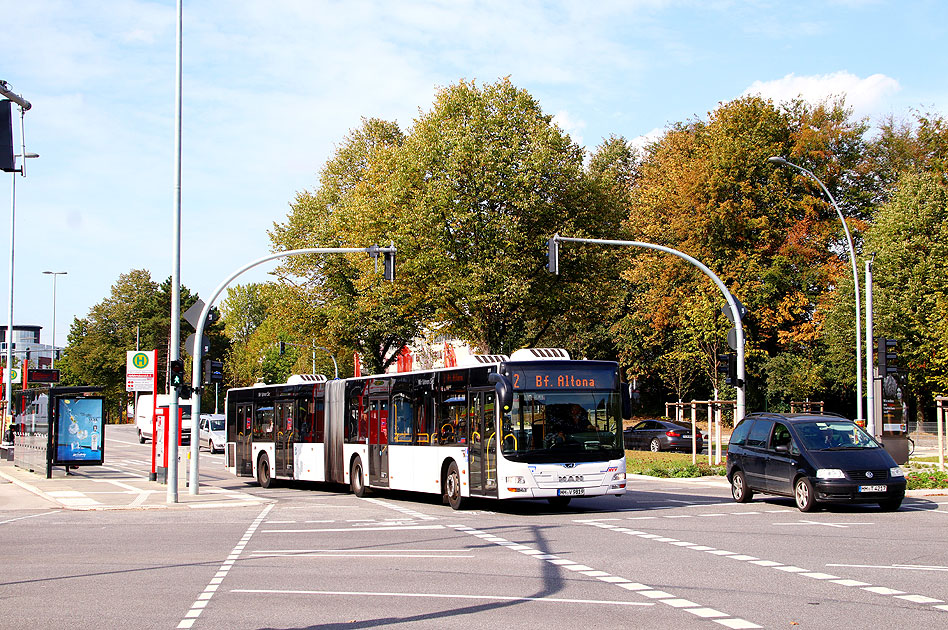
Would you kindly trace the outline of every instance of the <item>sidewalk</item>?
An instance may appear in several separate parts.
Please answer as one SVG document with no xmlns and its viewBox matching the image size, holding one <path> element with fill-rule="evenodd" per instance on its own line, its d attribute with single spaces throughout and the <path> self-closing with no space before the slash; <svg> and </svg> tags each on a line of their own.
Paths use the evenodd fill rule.
<svg viewBox="0 0 948 630">
<path fill-rule="evenodd" d="M 167 502 L 167 485 L 149 481 L 140 475 L 110 465 L 81 467 L 70 471 L 69 476 L 62 467 L 53 468 L 52 479 L 47 479 L 44 470 L 38 474 L 16 466 L 10 461 L 0 460 L 0 509 L 42 509 L 43 503 L 37 501 L 37 496 L 46 502 L 46 507 L 75 510 L 110 510 L 191 509 L 237 507 L 266 504 L 271 501 L 236 490 L 208 485 L 200 485 L 200 495 L 191 495 L 185 481 L 184 466 L 180 466 L 177 503 Z"/>
</svg>

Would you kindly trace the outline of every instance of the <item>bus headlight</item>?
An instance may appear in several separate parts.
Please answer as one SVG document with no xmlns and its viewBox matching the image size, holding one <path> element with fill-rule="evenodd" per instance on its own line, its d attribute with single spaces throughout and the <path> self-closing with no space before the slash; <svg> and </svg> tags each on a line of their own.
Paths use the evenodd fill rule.
<svg viewBox="0 0 948 630">
<path fill-rule="evenodd" d="M 616 473 L 615 473 L 612 479 L 613 481 L 624 480 L 626 479 L 626 472 L 618 472 Z"/>
<path fill-rule="evenodd" d="M 523 485 L 526 483 L 524 476 L 509 476 L 506 479 L 506 484 Z"/>
</svg>

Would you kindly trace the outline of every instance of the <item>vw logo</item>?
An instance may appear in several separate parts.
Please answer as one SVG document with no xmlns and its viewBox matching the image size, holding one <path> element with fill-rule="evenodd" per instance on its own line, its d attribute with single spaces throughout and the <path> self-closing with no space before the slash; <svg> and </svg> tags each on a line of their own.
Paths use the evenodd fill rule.
<svg viewBox="0 0 948 630">
<path fill-rule="evenodd" d="M 874 476 L 872 471 L 867 471 L 865 476 L 867 477 L 865 478 L 873 478 L 873 476 Z"/>
</svg>

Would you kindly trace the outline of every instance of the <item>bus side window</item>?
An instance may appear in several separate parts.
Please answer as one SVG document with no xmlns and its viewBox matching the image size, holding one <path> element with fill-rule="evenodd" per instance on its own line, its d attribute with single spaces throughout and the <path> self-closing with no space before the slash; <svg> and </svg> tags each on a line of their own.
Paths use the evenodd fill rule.
<svg viewBox="0 0 948 630">
<path fill-rule="evenodd" d="M 272 405 L 265 407 L 257 407 L 254 419 L 254 424 L 253 439 L 263 441 L 273 441 L 274 425 L 274 409 Z"/>
<path fill-rule="evenodd" d="M 310 401 L 309 404 L 311 411 L 312 409 L 311 416 L 313 419 L 315 432 L 314 439 L 315 442 L 320 443 L 324 442 L 325 418 L 324 404 L 324 399 L 319 399 L 316 401 Z"/>
<path fill-rule="evenodd" d="M 390 436 L 391 438 L 390 443 L 395 444 L 411 444 L 414 419 L 414 411 L 409 397 L 404 394 L 395 394 L 392 398 L 392 414 L 394 417 L 394 426 Z"/>
</svg>

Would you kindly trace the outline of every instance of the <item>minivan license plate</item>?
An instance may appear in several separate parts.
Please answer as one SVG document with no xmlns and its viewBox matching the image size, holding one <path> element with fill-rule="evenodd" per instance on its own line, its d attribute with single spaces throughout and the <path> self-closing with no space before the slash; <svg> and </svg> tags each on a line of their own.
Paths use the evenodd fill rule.
<svg viewBox="0 0 948 630">
<path fill-rule="evenodd" d="M 570 488 L 566 489 L 558 489 L 558 496 L 580 496 L 584 495 L 584 488 Z"/>
<path fill-rule="evenodd" d="M 888 486 L 882 485 L 874 485 L 870 486 L 859 486 L 859 492 L 874 493 L 882 492 L 886 492 Z"/>
</svg>

